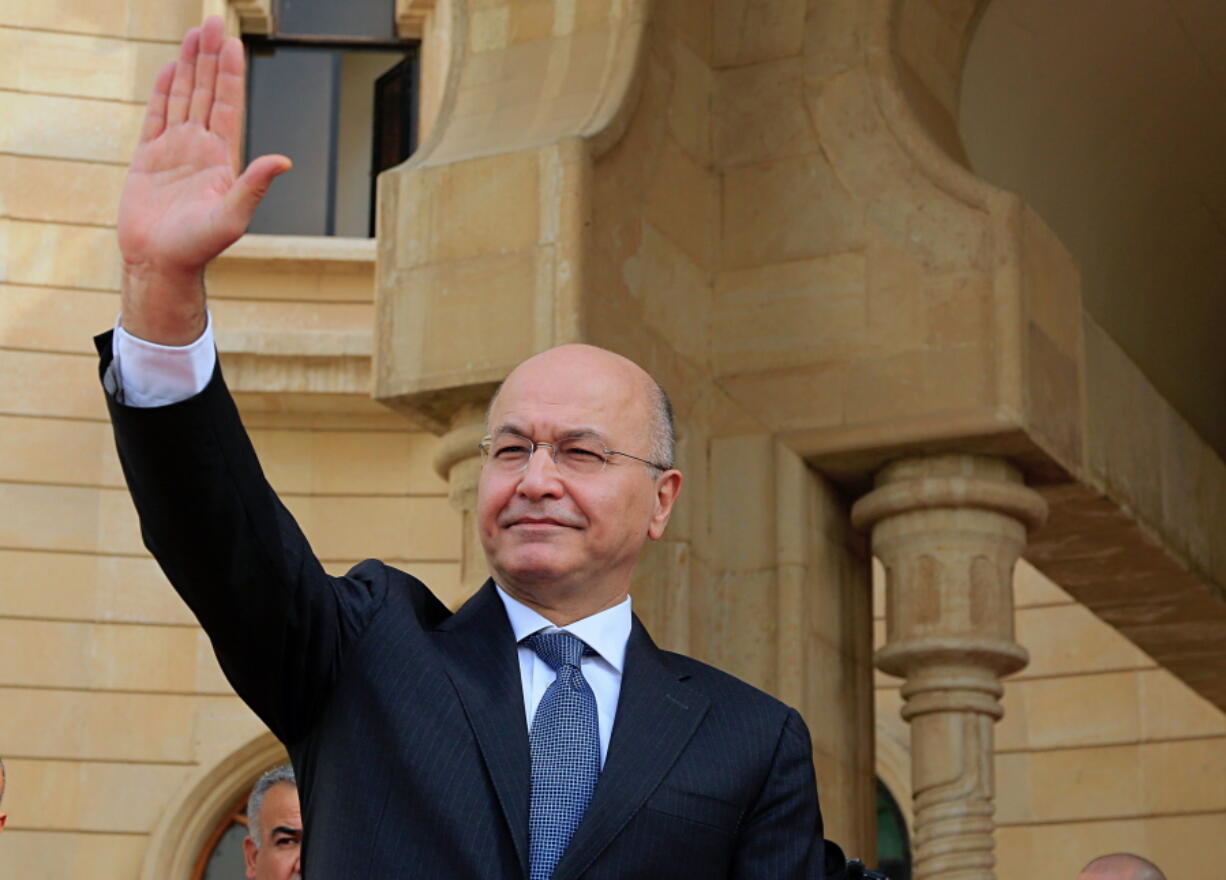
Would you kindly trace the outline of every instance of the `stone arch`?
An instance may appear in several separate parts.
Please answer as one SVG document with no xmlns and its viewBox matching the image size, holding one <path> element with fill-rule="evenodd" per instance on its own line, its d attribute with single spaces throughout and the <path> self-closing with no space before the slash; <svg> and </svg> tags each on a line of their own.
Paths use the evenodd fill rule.
<svg viewBox="0 0 1226 880">
<path fill-rule="evenodd" d="M 142 869 L 141 880 L 186 880 L 190 875 L 200 850 L 205 844 L 211 832 L 230 807 L 258 774 L 274 765 L 288 760 L 284 747 L 270 732 L 264 732 L 254 737 L 212 765 L 200 766 L 173 803 L 167 807 L 153 833 Z"/>
</svg>

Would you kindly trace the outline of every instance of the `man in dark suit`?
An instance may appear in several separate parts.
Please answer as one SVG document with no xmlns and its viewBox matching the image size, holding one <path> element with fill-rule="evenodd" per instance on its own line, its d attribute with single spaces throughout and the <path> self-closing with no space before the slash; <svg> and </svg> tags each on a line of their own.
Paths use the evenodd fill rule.
<svg viewBox="0 0 1226 880">
<path fill-rule="evenodd" d="M 121 202 L 119 236 L 124 263 L 122 324 L 97 340 L 119 452 L 148 546 L 203 625 L 234 688 L 286 745 L 298 775 L 305 828 L 305 875 L 327 878 L 764 878 L 821 878 L 822 836 L 808 731 L 796 711 L 722 672 L 657 648 L 629 608 L 628 583 L 644 542 L 662 536 L 683 478 L 672 464 L 673 432 L 667 398 L 650 377 L 626 358 L 587 345 L 562 346 L 533 357 L 511 372 L 491 406 L 476 513 L 492 579 L 454 614 L 412 576 L 369 559 L 342 577 L 327 576 L 263 475 L 216 365 L 203 289 L 203 266 L 242 233 L 260 197 L 289 160 L 265 155 L 234 176 L 242 113 L 242 50 L 214 18 L 185 37 L 179 61 L 160 72 Z"/>
</svg>

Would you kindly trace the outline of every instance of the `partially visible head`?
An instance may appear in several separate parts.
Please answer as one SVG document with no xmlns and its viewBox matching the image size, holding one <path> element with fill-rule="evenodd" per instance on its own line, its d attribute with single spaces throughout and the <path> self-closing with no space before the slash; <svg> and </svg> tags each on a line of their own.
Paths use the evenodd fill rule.
<svg viewBox="0 0 1226 880">
<path fill-rule="evenodd" d="M 1098 857 L 1085 866 L 1076 880 L 1166 880 L 1165 876 L 1158 867 L 1148 860 L 1140 856 L 1127 853 L 1117 853 Z"/>
<path fill-rule="evenodd" d="M 292 766 L 285 764 L 268 771 L 256 783 L 248 799 L 247 813 L 248 823 L 248 835 L 244 842 L 246 876 L 252 880 L 299 880 L 301 874 L 300 851 L 302 836 L 302 821 L 297 785 Z"/>
<path fill-rule="evenodd" d="M 6 784 L 6 770 L 2 759 L 0 759 L 0 805 L 2 807 Z M 0 809 L 0 831 L 4 830 L 7 820 L 7 814 Z"/>
<path fill-rule="evenodd" d="M 519 364 L 506 379 L 489 408 L 488 431 L 493 435 L 512 433 L 546 444 L 574 436 L 590 436 L 608 448 L 657 463 L 658 468 L 618 455 L 597 476 L 577 478 L 560 472 L 545 449 L 532 457 L 526 470 L 513 474 L 500 473 L 487 466 L 482 470 L 478 491 L 477 514 L 483 548 L 495 580 L 513 593 L 534 593 L 539 598 L 581 588 L 587 595 L 612 598 L 627 591 L 632 570 L 646 540 L 662 536 L 681 482 L 681 475 L 673 467 L 674 446 L 671 407 L 662 389 L 643 369 L 620 355 L 593 346 L 574 344 L 550 349 Z"/>
</svg>

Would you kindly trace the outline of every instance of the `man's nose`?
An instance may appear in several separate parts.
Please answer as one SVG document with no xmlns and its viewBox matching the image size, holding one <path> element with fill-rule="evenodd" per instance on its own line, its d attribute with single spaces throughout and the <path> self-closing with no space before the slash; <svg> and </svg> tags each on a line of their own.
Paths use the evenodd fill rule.
<svg viewBox="0 0 1226 880">
<path fill-rule="evenodd" d="M 560 473 L 553 457 L 555 451 L 550 446 L 537 446 L 530 457 L 526 467 L 521 473 L 517 490 L 521 494 L 531 498 L 548 497 L 559 497 L 564 491 Z"/>
</svg>

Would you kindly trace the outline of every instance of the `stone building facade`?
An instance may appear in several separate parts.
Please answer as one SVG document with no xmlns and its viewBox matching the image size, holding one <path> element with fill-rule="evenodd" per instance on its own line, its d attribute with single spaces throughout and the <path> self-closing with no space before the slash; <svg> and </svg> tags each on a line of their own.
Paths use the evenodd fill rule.
<svg viewBox="0 0 1226 880">
<path fill-rule="evenodd" d="M 375 239 L 247 235 L 212 267 L 209 280 L 221 360 L 270 477 L 331 571 L 373 555 L 411 569 L 456 604 L 484 578 L 470 520 L 483 406 L 500 378 L 523 356 L 564 341 L 590 341 L 632 356 L 675 396 L 686 487 L 666 540 L 652 546 L 635 588 L 635 607 L 661 644 L 712 661 L 797 705 L 811 726 L 829 836 L 873 861 L 875 777 L 902 803 L 919 878 L 1072 877 L 1089 857 L 1120 848 L 1144 853 L 1178 877 L 1226 864 L 1226 364 L 1217 346 L 1223 267 L 1226 13 L 1210 1 L 1062 4 L 1006 0 L 396 0 L 398 32 L 420 42 L 419 149 L 381 179 Z M 189 878 L 222 817 L 279 748 L 227 687 L 204 637 L 144 552 L 111 444 L 89 338 L 115 321 L 119 269 L 113 227 L 117 198 L 152 76 L 202 14 L 223 13 L 233 33 L 266 33 L 277 11 L 272 0 L 0 0 L 0 566 L 0 751 L 9 769 L 0 871 L 6 878 Z"/>
</svg>

